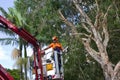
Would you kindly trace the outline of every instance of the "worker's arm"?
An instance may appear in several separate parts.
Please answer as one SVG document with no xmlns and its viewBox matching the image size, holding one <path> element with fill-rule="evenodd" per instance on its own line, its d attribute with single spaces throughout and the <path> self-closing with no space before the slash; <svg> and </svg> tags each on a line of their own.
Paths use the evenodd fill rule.
<svg viewBox="0 0 120 80">
<path fill-rule="evenodd" d="M 46 50 L 50 48 L 52 47 L 50 46 L 48 46 L 48 47 L 43 50 Z"/>
<path fill-rule="evenodd" d="M 51 49 L 51 45 L 49 45 L 49 46 L 41 51 L 41 54 L 44 55 L 45 55 L 45 50 L 49 49 L 50 47 Z"/>
<path fill-rule="evenodd" d="M 53 45 L 53 43 L 51 43 L 48 47 L 43 50 L 46 50 L 52 47 Z"/>
</svg>

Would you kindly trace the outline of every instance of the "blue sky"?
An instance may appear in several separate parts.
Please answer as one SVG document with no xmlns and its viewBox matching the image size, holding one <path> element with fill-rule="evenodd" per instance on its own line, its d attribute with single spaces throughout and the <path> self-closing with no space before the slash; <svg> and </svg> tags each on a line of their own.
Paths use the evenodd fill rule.
<svg viewBox="0 0 120 80">
<path fill-rule="evenodd" d="M 13 66 L 15 62 L 11 59 L 11 56 L 12 50 L 16 47 L 11 45 L 3 46 L 5 45 L 0 45 L 0 63 L 3 67 L 13 69 Z M 8 7 L 14 7 L 14 2 L 13 4 L 14 0 L 1 0 L 0 3 L 0 7 L 4 8 L 7 12 L 8 11 Z M 0 32 L 0 36 L 1 34 L 0 38 L 7 37 L 9 37 L 4 34 Z M 1 12 L 0 14 L 1 16 Z"/>
<path fill-rule="evenodd" d="M 6 10 L 8 10 L 8 7 L 14 7 L 14 0 L 1 0 L 0 3 L 0 7 L 2 7 Z"/>
</svg>

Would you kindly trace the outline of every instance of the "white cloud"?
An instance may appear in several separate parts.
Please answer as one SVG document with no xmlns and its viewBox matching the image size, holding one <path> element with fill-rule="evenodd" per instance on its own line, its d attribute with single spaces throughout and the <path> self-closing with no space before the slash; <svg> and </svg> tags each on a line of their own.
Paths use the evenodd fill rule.
<svg viewBox="0 0 120 80">
<path fill-rule="evenodd" d="M 11 53 L 10 55 L 11 51 L 10 46 L 6 46 L 0 45 L 0 64 L 5 68 L 13 69 L 13 66 L 14 62 L 11 58 Z"/>
<path fill-rule="evenodd" d="M 4 60 L 8 59 L 8 55 L 6 55 L 4 50 L 6 50 L 1 47 L 0 48 L 0 60 Z"/>
</svg>

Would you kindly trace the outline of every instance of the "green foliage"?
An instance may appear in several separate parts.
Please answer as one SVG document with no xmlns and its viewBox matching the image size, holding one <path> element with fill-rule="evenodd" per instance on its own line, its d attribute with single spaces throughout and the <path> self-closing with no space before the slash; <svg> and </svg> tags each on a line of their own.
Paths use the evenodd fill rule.
<svg viewBox="0 0 120 80">
<path fill-rule="evenodd" d="M 109 55 L 111 61 L 115 64 L 119 61 L 120 53 L 119 55 L 120 51 L 119 52 L 120 44 L 120 38 L 119 40 L 120 34 L 119 36 L 120 30 L 119 21 L 117 17 L 116 13 L 113 8 L 110 13 L 108 18 L 108 22 L 109 24 L 108 25 L 109 27 L 110 39 L 108 47 L 108 51 Z"/>
<path fill-rule="evenodd" d="M 14 37 L 15 35 L 13 32 L 8 30 L 5 25 L 1 24 L 0 25 L 0 30 L 1 32 L 6 34 L 6 35 Z M 1 6 L 0 9 L 0 10 L 2 14 L 2 16 L 7 17 L 5 18 L 10 19 L 10 17 L 11 15 L 5 11 Z"/>
<path fill-rule="evenodd" d="M 120 38 L 119 40 L 120 34 L 119 36 L 120 30 L 120 25 L 119 27 L 120 19 L 120 4 L 119 6 L 120 2 L 120 1 L 115 0 L 112 5 L 112 9 L 109 11 L 108 18 L 108 28 L 110 36 L 110 39 L 108 47 L 107 51 L 108 49 L 108 54 L 110 58 L 110 61 L 112 61 L 112 63 L 116 64 L 120 59 L 119 60 L 120 54 L 119 55 L 120 51 L 120 49 L 119 51 L 120 45 Z"/>
<path fill-rule="evenodd" d="M 20 80 L 20 70 L 15 69 L 11 70 L 12 69 L 7 69 L 7 70 L 11 75 L 12 77 L 13 75 L 14 80 Z"/>
<path fill-rule="evenodd" d="M 14 38 L 0 38 L 0 41 L 1 45 L 11 45 L 9 44 L 14 45 L 18 45 L 18 41 Z"/>
<path fill-rule="evenodd" d="M 51 0 L 46 0 L 42 1 L 38 0 L 18 0 L 20 1 L 15 1 L 15 6 L 17 9 L 18 10 L 22 13 L 22 17 L 23 15 L 26 19 L 26 23 L 29 25 L 30 31 L 30 33 L 37 38 L 39 42 L 50 42 L 52 36 L 56 35 L 58 36 L 62 33 L 58 33 L 62 31 L 58 29 L 62 28 L 60 26 L 61 21 L 60 21 L 56 10 L 54 9 L 53 8 L 53 4 L 51 3 L 55 3 Z"/>
<path fill-rule="evenodd" d="M 84 47 L 81 42 L 73 37 L 67 36 L 66 39 L 66 45 L 68 45 L 69 46 L 68 51 L 68 52 L 64 54 L 64 62 L 65 60 L 64 64 L 65 80 L 102 80 L 104 79 L 102 71 L 102 69 L 101 69 L 99 64 L 88 55 L 89 56 L 86 56 L 87 52 L 85 51 Z M 87 59 L 88 57 L 89 61 L 88 63 Z M 97 77 L 98 75 L 99 77 L 99 78 Z"/>
<path fill-rule="evenodd" d="M 86 60 L 85 59 L 84 50 L 82 50 L 82 46 L 80 42 L 79 44 L 79 40 L 74 39 L 73 41 L 73 37 L 70 38 L 68 39 L 69 38 L 66 39 L 68 43 L 67 44 L 69 47 L 68 52 L 65 54 L 68 54 L 64 56 L 65 61 L 64 65 L 65 79 L 66 80 L 81 80 L 79 79 L 84 80 L 85 80 L 85 74 L 83 70 L 82 71 L 82 67 Z"/>
</svg>

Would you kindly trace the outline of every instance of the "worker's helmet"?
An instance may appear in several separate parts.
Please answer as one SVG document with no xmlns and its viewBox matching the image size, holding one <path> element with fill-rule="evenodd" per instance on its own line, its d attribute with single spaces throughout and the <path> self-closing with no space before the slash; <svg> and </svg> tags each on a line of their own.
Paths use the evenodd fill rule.
<svg viewBox="0 0 120 80">
<path fill-rule="evenodd" d="M 52 39 L 52 40 L 57 41 L 58 40 L 57 36 L 53 36 Z"/>
</svg>

